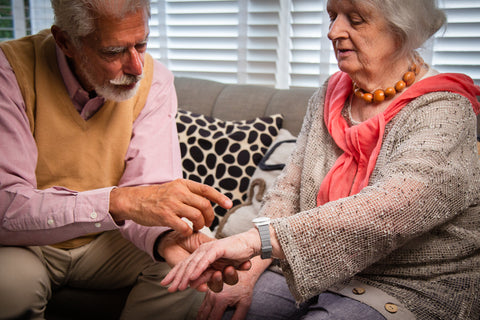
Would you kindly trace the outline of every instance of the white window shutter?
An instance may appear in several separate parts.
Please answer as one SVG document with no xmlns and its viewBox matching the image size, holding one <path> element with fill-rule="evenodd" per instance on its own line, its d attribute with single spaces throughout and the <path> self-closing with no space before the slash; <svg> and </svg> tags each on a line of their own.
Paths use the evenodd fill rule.
<svg viewBox="0 0 480 320">
<path fill-rule="evenodd" d="M 25 5 L 24 1 L 13 1 L 12 4 L 12 11 L 14 22 L 13 24 L 14 28 L 14 36 L 15 38 L 24 37 L 27 33 L 27 22 L 25 14 Z"/>
<path fill-rule="evenodd" d="M 246 22 L 241 22 L 246 24 L 246 38 L 240 33 L 240 39 L 246 43 L 246 67 L 247 77 L 240 83 L 247 83 L 269 85 L 274 86 L 277 82 L 277 76 L 280 82 L 283 77 L 277 73 L 281 64 L 285 65 L 285 57 L 280 54 L 282 48 L 288 46 L 288 42 L 280 37 L 282 27 L 281 23 L 286 17 L 282 15 L 282 4 L 280 0 L 250 0 L 244 2 L 249 4 L 246 10 Z M 237 1 L 241 3 L 244 1 Z"/>
<path fill-rule="evenodd" d="M 242 83 L 261 84 L 283 88 L 304 86 L 317 87 L 330 75 L 338 70 L 330 41 L 327 37 L 329 22 L 328 15 L 325 11 L 326 0 L 151 0 L 152 16 L 150 22 L 149 52 L 173 71 L 175 75 L 205 78 L 230 83 Z M 427 42 L 422 52 L 427 62 L 441 72 L 458 72 L 467 74 L 480 84 L 480 0 L 440 0 L 440 5 L 447 13 L 448 25 Z M 12 17 L 0 17 L 13 20 L 20 33 L 31 33 L 50 27 L 54 19 L 49 0 L 11 0 Z M 17 1 L 27 3 L 25 18 L 20 17 L 22 12 Z M 22 20 L 30 19 L 31 28 Z"/>
<path fill-rule="evenodd" d="M 457 72 L 466 74 L 473 78 L 476 83 L 480 85 L 480 1 L 476 0 L 452 0 L 440 2 L 447 16 L 448 23 L 445 30 L 442 30 L 435 36 L 432 65 L 441 72 Z"/>
<path fill-rule="evenodd" d="M 239 10 L 237 1 L 232 0 L 218 1 L 197 1 L 165 0 L 165 13 L 167 54 L 168 66 L 176 75 L 206 78 L 227 82 L 237 82 L 238 60 L 238 48 Z"/>
<path fill-rule="evenodd" d="M 34 34 L 44 29 L 49 29 L 52 25 L 54 21 L 54 17 L 52 8 L 49 0 L 29 0 L 30 12 L 30 20 L 31 24 L 32 34 Z"/>
<path fill-rule="evenodd" d="M 291 85 L 299 87 L 306 86 L 318 86 L 320 81 L 320 76 L 321 72 L 328 73 L 329 63 L 329 49 L 323 46 L 329 44 L 322 41 L 324 20 L 324 10 L 325 6 L 323 1 L 309 0 L 292 1 L 291 15 L 292 13 L 291 34 L 292 47 L 291 50 Z M 321 59 L 326 57 L 326 60 Z"/>
</svg>

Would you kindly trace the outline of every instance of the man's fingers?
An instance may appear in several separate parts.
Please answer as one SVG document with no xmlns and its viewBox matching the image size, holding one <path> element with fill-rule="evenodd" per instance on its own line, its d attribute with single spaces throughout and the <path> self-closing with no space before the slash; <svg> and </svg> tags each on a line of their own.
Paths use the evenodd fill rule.
<svg viewBox="0 0 480 320">
<path fill-rule="evenodd" d="M 223 282 L 222 273 L 219 271 L 215 271 L 211 278 L 207 283 L 208 287 L 214 292 L 221 292 L 223 289 Z"/>
<path fill-rule="evenodd" d="M 177 216 L 186 218 L 192 222 L 194 230 L 199 230 L 206 226 L 210 226 L 214 219 L 214 212 L 210 200 L 200 193 L 199 193 L 197 189 L 212 189 L 216 192 L 216 190 L 208 186 L 189 180 L 181 180 L 181 188 L 175 190 L 176 196 L 180 203 L 174 210 Z M 197 186 L 197 188 L 192 188 L 191 185 Z"/>
<path fill-rule="evenodd" d="M 202 284 L 198 286 L 195 289 L 200 292 L 207 292 L 208 290 L 208 285 L 206 284 Z"/>
<path fill-rule="evenodd" d="M 215 218 L 211 202 L 214 202 L 227 209 L 231 208 L 232 202 L 228 197 L 219 192 L 214 188 L 204 184 L 189 180 L 180 179 L 172 182 L 171 187 L 172 185 L 171 193 L 175 195 L 180 202 L 180 204 L 172 208 L 177 216 L 186 218 L 192 222 L 194 231 L 201 230 L 204 226 L 210 226 Z"/>
<path fill-rule="evenodd" d="M 165 224 L 171 227 L 171 228 L 179 233 L 183 236 L 185 237 L 190 236 L 193 232 L 192 228 L 188 225 L 188 223 L 175 216 L 173 220 L 165 222 L 167 223 Z"/>
<path fill-rule="evenodd" d="M 197 315 L 196 320 L 203 320 L 208 319 L 208 317 L 212 309 L 214 302 L 211 301 L 211 299 L 215 300 L 215 297 L 212 297 L 210 293 L 207 292 L 207 293 L 197 313 Z"/>
<path fill-rule="evenodd" d="M 190 190 L 192 192 L 206 198 L 211 201 L 221 206 L 226 209 L 230 209 L 233 204 L 231 200 L 226 196 L 221 193 L 212 187 L 193 181 L 189 180 L 185 180 L 187 186 Z"/>
<path fill-rule="evenodd" d="M 216 294 L 210 292 L 210 295 L 214 297 L 214 305 L 212 305 L 208 318 L 210 320 L 221 320 L 228 306 L 228 299 L 223 299 L 220 297 L 217 299 L 215 296 Z"/>
<path fill-rule="evenodd" d="M 206 286 L 208 290 L 209 282 L 210 282 L 212 278 L 214 273 L 218 271 L 211 269 L 207 269 L 206 271 L 202 273 L 199 277 L 195 279 L 190 281 L 189 284 L 190 287 L 200 291 Z"/>
<path fill-rule="evenodd" d="M 237 306 L 235 311 L 231 319 L 232 320 L 241 320 L 246 319 L 250 305 L 249 303 L 247 304 L 243 303 L 239 303 Z"/>
<path fill-rule="evenodd" d="M 186 201 L 178 206 L 175 210 L 175 214 L 179 217 L 188 219 L 192 224 L 193 231 L 201 230 L 204 226 L 210 226 L 212 221 L 214 217 L 214 213 L 212 208 L 208 202 L 209 208 L 205 209 L 203 213 L 199 207 L 198 209 L 198 204 L 191 200 Z M 200 197 L 194 196 L 198 198 Z"/>
<path fill-rule="evenodd" d="M 238 283 L 239 278 L 238 277 L 238 273 L 233 266 L 227 266 L 223 271 L 223 280 L 226 284 L 230 285 L 234 285 Z"/>
<path fill-rule="evenodd" d="M 227 266 L 223 271 L 217 270 L 207 270 L 199 277 L 190 282 L 190 286 L 197 289 L 199 291 L 203 291 L 203 284 L 207 283 L 208 287 L 214 292 L 218 292 L 222 291 L 223 287 L 223 283 L 230 285 L 234 285 L 238 283 L 238 274 L 236 269 L 232 266 Z"/>
<path fill-rule="evenodd" d="M 244 262 L 236 269 L 243 271 L 247 271 L 251 269 L 252 265 L 252 264 L 251 260 L 249 260 Z"/>
</svg>

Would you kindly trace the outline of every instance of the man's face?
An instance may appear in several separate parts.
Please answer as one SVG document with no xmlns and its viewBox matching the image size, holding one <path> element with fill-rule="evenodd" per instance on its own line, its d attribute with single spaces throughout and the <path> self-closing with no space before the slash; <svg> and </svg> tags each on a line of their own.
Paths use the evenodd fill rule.
<svg viewBox="0 0 480 320">
<path fill-rule="evenodd" d="M 148 16 L 145 10 L 140 10 L 121 19 L 116 19 L 109 17 L 104 17 L 97 19 L 95 32 L 83 38 L 81 48 L 73 54 L 72 58 L 76 75 L 85 90 L 90 91 L 95 90 L 97 94 L 107 99 L 118 101 L 129 99 L 135 94 L 143 74 L 144 57 L 146 50 L 149 31 L 148 24 Z"/>
</svg>

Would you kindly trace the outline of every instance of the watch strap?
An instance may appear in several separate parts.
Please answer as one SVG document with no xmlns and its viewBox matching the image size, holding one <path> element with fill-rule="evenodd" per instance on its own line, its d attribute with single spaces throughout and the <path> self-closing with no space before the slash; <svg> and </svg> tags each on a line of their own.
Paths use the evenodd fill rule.
<svg viewBox="0 0 480 320">
<path fill-rule="evenodd" d="M 267 259 L 271 258 L 272 252 L 272 248 L 270 239 L 270 235 L 269 224 L 266 224 L 262 225 L 257 225 L 257 228 L 259 232 L 261 241 L 261 258 L 263 259 Z"/>
</svg>

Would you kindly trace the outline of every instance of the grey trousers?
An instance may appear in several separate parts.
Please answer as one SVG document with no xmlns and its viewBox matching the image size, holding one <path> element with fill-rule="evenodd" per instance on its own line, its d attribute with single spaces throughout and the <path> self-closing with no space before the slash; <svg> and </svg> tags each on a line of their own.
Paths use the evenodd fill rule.
<svg viewBox="0 0 480 320">
<path fill-rule="evenodd" d="M 251 305 L 247 317 L 248 320 L 311 320 L 345 320 L 349 319 L 362 320 L 386 320 L 379 312 L 367 305 L 350 298 L 333 293 L 327 292 L 321 294 L 297 306 L 295 301 L 289 290 L 284 277 L 277 273 L 267 270 L 260 277 L 255 286 Z M 230 309 L 225 312 L 223 319 L 230 319 L 233 315 L 234 310 Z"/>
<path fill-rule="evenodd" d="M 130 242 L 123 238 L 118 231 L 110 231 L 102 234 L 90 243 L 77 249 L 67 250 L 57 249 L 50 246 L 24 247 L 0 247 L 0 319 L 8 319 L 22 314 L 27 310 L 31 310 L 34 319 L 43 319 L 47 302 L 56 288 L 67 285 L 74 287 L 92 289 L 114 289 L 133 285 L 121 317 L 123 319 L 194 319 L 205 294 L 192 290 L 188 290 L 172 294 L 167 292 L 167 288 L 160 285 L 160 282 L 171 268 L 165 263 L 154 262 L 149 255 L 141 251 Z"/>
</svg>

